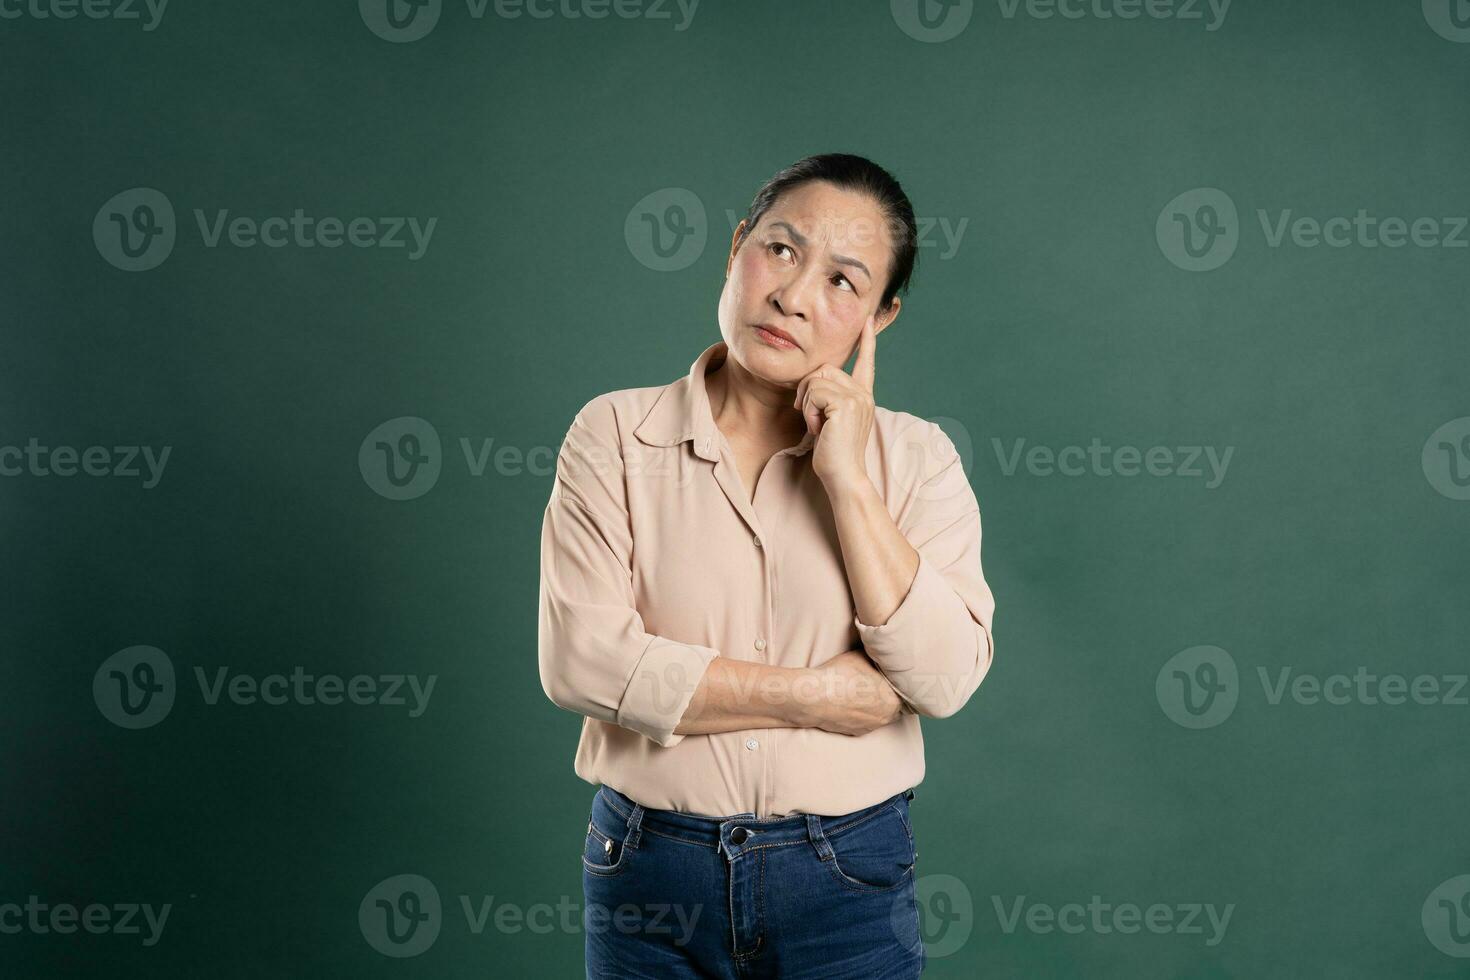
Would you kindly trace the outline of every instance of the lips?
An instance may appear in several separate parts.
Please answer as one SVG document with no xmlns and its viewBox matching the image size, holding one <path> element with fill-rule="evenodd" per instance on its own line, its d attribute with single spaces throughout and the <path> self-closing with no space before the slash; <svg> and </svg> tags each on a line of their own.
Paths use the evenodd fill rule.
<svg viewBox="0 0 1470 980">
<path fill-rule="evenodd" d="M 779 328 L 769 324 L 755 324 L 756 328 L 785 341 L 792 346 L 796 347 L 800 346 L 792 335 L 785 331 Z"/>
</svg>

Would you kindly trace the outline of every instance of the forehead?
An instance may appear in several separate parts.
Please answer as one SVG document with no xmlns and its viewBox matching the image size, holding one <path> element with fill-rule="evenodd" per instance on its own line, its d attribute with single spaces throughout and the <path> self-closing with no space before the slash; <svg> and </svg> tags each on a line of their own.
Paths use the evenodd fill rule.
<svg viewBox="0 0 1470 980">
<path fill-rule="evenodd" d="M 825 181 L 815 180 L 784 193 L 761 219 L 762 226 L 769 226 L 780 220 L 788 223 L 809 240 L 827 248 L 860 258 L 874 270 L 882 269 L 892 249 L 892 235 L 882 211 L 869 195 L 839 188 Z"/>
</svg>

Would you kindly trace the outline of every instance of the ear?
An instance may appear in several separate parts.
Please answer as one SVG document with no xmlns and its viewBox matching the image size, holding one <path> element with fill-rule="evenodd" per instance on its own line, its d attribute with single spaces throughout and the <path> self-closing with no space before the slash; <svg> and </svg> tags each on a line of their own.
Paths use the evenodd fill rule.
<svg viewBox="0 0 1470 980">
<path fill-rule="evenodd" d="M 902 301 L 898 297 L 894 297 L 891 307 L 887 310 L 874 315 L 874 335 L 879 334 L 896 319 L 901 309 Z"/>
<path fill-rule="evenodd" d="M 725 278 L 728 278 L 737 252 L 741 234 L 746 224 L 746 220 L 742 219 L 736 227 L 732 235 L 730 252 L 727 258 L 727 262 L 725 272 Z"/>
</svg>

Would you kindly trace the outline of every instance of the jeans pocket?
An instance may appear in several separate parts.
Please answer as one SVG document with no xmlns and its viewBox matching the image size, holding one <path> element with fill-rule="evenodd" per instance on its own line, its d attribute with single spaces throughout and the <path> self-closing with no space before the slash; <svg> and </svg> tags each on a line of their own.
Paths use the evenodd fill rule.
<svg viewBox="0 0 1470 980">
<path fill-rule="evenodd" d="M 899 887 L 912 877 L 916 859 L 915 843 L 907 820 L 895 806 L 889 805 L 859 823 L 827 837 L 834 854 L 827 863 L 838 880 L 851 889 L 866 891 L 882 891 Z"/>
<path fill-rule="evenodd" d="M 598 795 L 588 822 L 583 855 L 583 863 L 585 870 L 592 874 L 606 876 L 618 874 L 625 866 L 626 858 L 623 836 L 627 831 L 626 826 L 619 826 L 621 819 Z"/>
</svg>

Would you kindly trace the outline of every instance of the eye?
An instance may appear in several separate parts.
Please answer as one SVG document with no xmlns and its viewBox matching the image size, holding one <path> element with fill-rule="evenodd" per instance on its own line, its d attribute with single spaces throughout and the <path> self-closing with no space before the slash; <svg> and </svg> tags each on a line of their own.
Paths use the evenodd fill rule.
<svg viewBox="0 0 1470 980">
<path fill-rule="evenodd" d="M 847 277 L 840 273 L 833 275 L 833 279 L 846 284 L 849 291 L 855 292 L 855 287 Z"/>
<path fill-rule="evenodd" d="M 786 249 L 789 253 L 790 249 L 784 242 L 772 242 L 767 248 L 779 257 L 779 253 L 775 250 L 782 249 Z"/>
</svg>

